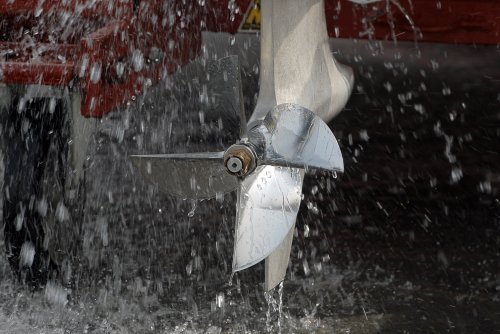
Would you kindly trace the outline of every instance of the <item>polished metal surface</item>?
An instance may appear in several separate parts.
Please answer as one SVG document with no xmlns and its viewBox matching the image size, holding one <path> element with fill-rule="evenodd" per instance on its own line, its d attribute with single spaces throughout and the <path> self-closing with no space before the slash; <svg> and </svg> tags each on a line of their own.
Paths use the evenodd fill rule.
<svg viewBox="0 0 500 334">
<path fill-rule="evenodd" d="M 249 145 L 245 144 L 234 144 L 228 148 L 224 154 L 224 162 L 228 172 L 237 176 L 243 177 L 254 171 L 254 170 L 257 165 L 257 158 L 253 149 Z M 241 163 L 241 168 L 237 171 L 232 171 L 231 161 L 235 162 L 234 159 L 238 159 Z"/>
<path fill-rule="evenodd" d="M 342 172 L 344 168 L 342 155 L 336 138 L 326 123 L 311 111 L 297 104 L 289 103 L 276 106 L 268 113 L 261 125 L 256 127 L 250 131 L 249 140 L 255 146 L 260 157 L 259 164 L 266 165 L 321 169 Z"/>
<path fill-rule="evenodd" d="M 170 154 L 146 155 L 138 155 L 130 157 L 132 161 L 143 177 L 151 183 L 158 186 L 159 190 L 172 195 L 183 198 L 198 199 L 206 199 L 215 197 L 216 195 L 234 191 L 238 185 L 237 179 L 226 171 L 223 161 L 223 156 L 224 152 L 208 152 L 206 153 Z"/>
<path fill-rule="evenodd" d="M 294 225 L 301 199 L 302 179 L 299 169 L 273 166 L 259 166 L 254 172 L 241 181 L 238 193 L 236 228 L 233 262 L 233 271 L 240 271 L 257 263 L 269 256 L 282 242 Z"/>
<path fill-rule="evenodd" d="M 336 139 L 326 123 L 311 111 L 297 104 L 287 103 L 272 108 L 260 124 L 249 130 L 247 145 L 256 151 L 258 167 L 256 171 L 241 181 L 238 198 L 234 253 L 233 260 L 233 271 L 240 271 L 266 259 L 265 289 L 270 290 L 283 280 L 286 272 L 293 236 L 292 232 L 300 203 L 304 171 L 308 168 L 315 168 L 333 171 L 343 171 L 343 159 Z"/>
<path fill-rule="evenodd" d="M 227 162 L 226 165 L 227 168 L 230 173 L 235 174 L 236 174 L 242 171 L 243 167 L 243 163 L 241 159 L 237 157 L 230 157 Z"/>
</svg>

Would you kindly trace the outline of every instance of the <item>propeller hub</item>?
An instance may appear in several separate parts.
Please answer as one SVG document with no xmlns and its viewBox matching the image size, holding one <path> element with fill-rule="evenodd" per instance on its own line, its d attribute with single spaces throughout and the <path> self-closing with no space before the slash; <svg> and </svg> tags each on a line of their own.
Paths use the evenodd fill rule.
<svg viewBox="0 0 500 334">
<path fill-rule="evenodd" d="M 224 155 L 224 163 L 227 170 L 230 174 L 242 177 L 247 175 L 255 169 L 256 165 L 256 157 L 254 152 L 249 146 L 242 144 L 235 144 L 228 148 Z"/>
</svg>

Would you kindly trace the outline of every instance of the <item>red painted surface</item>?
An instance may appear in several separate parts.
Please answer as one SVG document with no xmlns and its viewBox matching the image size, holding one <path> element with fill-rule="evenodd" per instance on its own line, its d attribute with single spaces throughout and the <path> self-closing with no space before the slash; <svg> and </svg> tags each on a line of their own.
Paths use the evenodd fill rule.
<svg viewBox="0 0 500 334">
<path fill-rule="evenodd" d="M 235 0 L 233 8 L 228 4 L 229 0 L 207 0 L 204 11 L 206 26 L 206 30 L 218 32 L 227 32 L 233 34 L 237 33 L 241 23 L 248 8 L 253 5 L 253 0 Z"/>
<path fill-rule="evenodd" d="M 347 0 L 326 0 L 325 4 L 328 32 L 331 37 L 348 38 L 368 38 L 367 29 L 371 26 L 374 40 L 391 40 L 414 41 L 417 36 L 417 41 L 428 42 L 470 44 L 488 44 L 495 45 L 500 44 L 500 0 L 399 0 L 401 8 L 390 2 L 384 1 L 367 5 L 357 5 Z M 413 27 L 405 14 L 412 20 L 415 27 Z M 390 29 L 393 22 L 394 29 Z"/>
<path fill-rule="evenodd" d="M 133 1 L 93 1 L 71 0 L 61 1 L 63 0 L 2 0 L 0 3 L 0 14 L 15 15 L 30 13 L 47 13 L 51 11 L 67 11 L 85 17 L 100 17 L 104 16 L 111 17 L 118 17 L 131 16 L 133 11 Z M 41 12 L 37 11 L 41 9 Z"/>
<path fill-rule="evenodd" d="M 166 2 L 162 0 L 141 1 L 138 7 L 134 9 L 132 1 L 101 1 L 92 6 L 82 7 L 87 1 L 71 0 L 64 5 L 58 0 L 46 0 L 38 9 L 39 0 L 17 0 L 11 3 L 7 0 L 0 0 L 0 54 L 5 55 L 0 62 L 0 80 L 5 83 L 26 85 L 37 84 L 74 87 L 82 92 L 81 114 L 86 117 L 100 117 L 128 101 L 132 96 L 140 94 L 147 85 L 154 85 L 167 74 L 171 73 L 197 56 L 201 45 L 201 22 L 205 13 L 196 1 L 186 1 Z M 63 14 L 76 21 L 69 34 L 65 34 L 65 22 L 60 22 Z M 162 52 L 156 52 L 157 59 L 149 59 L 153 48 Z M 49 35 L 49 31 L 60 31 L 60 33 Z M 120 76 L 119 66 L 124 69 Z"/>
<path fill-rule="evenodd" d="M 248 7 L 253 5 L 252 0 L 238 0 L 230 3 L 226 0 L 206 0 L 203 7 L 196 1 L 169 1 L 159 0 L 139 1 L 139 5 L 134 8 L 133 1 L 102 0 L 90 5 L 83 5 L 91 2 L 80 0 L 69 0 L 63 5 L 60 0 L 0 0 L 0 68 L 0 81 L 9 84 L 38 84 L 73 87 L 81 90 L 83 98 L 81 112 L 84 117 L 100 117 L 128 101 L 132 96 L 141 94 L 147 85 L 153 85 L 197 56 L 201 45 L 201 29 L 237 33 Z M 500 2 L 496 0 L 399 0 L 401 8 L 386 1 L 364 5 L 357 5 L 347 0 L 325 0 L 325 9 L 328 30 L 330 37 L 351 38 L 372 38 L 380 40 L 416 40 L 428 42 L 479 44 L 500 44 Z M 418 29 L 414 29 L 405 14 L 409 16 Z"/>
<path fill-rule="evenodd" d="M 370 37 L 377 40 L 393 40 L 393 36 L 400 41 L 411 41 L 449 43 L 470 44 L 486 44 L 495 45 L 500 44 L 500 0 L 383 0 L 365 5 L 357 4 L 349 0 L 325 0 L 325 13 L 328 32 L 331 38 L 341 38 L 366 39 Z M 220 7 L 219 11 L 211 10 L 206 21 L 208 30 L 236 33 L 248 8 L 254 5 L 253 0 L 237 0 L 236 4 L 239 9 L 234 15 L 234 21 L 228 20 L 230 13 L 227 5 L 227 1 L 211 0 L 211 8 Z M 367 28 L 372 28 L 372 35 L 367 34 Z M 411 19 L 414 28 L 406 16 Z"/>
</svg>

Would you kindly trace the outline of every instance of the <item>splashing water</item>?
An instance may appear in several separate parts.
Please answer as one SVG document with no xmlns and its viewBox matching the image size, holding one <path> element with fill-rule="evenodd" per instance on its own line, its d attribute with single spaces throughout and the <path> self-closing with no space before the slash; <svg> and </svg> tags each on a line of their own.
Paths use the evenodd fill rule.
<svg viewBox="0 0 500 334">
<path fill-rule="evenodd" d="M 410 27 L 414 36 L 415 50 L 419 56 L 420 52 L 418 46 L 418 40 L 421 39 L 422 35 L 408 11 L 398 0 L 349 0 L 352 2 L 362 6 L 364 13 L 361 22 L 364 30 L 360 33 L 360 37 L 365 37 L 369 40 L 370 44 L 369 43 L 373 56 L 384 52 L 382 42 L 375 39 L 375 23 L 380 17 L 385 16 L 387 17 L 387 23 L 389 26 L 391 38 L 396 46 L 397 42 L 396 26 L 392 6 L 396 7 L 397 9 L 403 16 Z M 368 10 L 367 6 L 372 4 L 381 3 L 385 3 L 382 7 L 377 9 L 374 13 Z M 413 12 L 413 5 L 412 1 L 409 1 L 410 11 Z"/>
<path fill-rule="evenodd" d="M 266 322 L 266 328 L 267 332 L 274 332 L 275 328 L 273 324 L 276 324 L 278 333 L 282 333 L 283 315 L 283 281 L 277 287 L 267 292 L 264 292 L 264 296 L 267 303 Z"/>
<path fill-rule="evenodd" d="M 191 209 L 188 213 L 187 216 L 190 218 L 194 217 L 197 206 L 197 202 L 196 200 L 192 200 L 191 203 Z"/>
</svg>

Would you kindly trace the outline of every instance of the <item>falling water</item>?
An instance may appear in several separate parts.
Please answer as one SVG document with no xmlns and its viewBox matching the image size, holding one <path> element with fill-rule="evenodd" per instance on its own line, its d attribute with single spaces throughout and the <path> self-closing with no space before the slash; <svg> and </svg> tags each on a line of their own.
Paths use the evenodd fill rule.
<svg viewBox="0 0 500 334">
<path fill-rule="evenodd" d="M 267 303 L 266 320 L 266 328 L 267 332 L 276 332 L 281 333 L 283 324 L 283 281 L 278 286 L 269 291 L 264 292 L 264 296 Z"/>
</svg>

